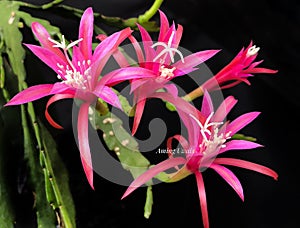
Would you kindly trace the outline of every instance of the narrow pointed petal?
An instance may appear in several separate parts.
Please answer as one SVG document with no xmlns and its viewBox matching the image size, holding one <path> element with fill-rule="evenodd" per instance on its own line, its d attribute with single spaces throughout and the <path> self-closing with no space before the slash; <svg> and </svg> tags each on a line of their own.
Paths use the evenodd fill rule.
<svg viewBox="0 0 300 228">
<path fill-rule="evenodd" d="M 93 182 L 93 169 L 90 150 L 88 132 L 88 112 L 90 104 L 88 103 L 83 103 L 80 108 L 78 118 L 78 141 L 81 159 L 84 171 L 88 181 L 92 189 L 94 189 Z"/>
<path fill-rule="evenodd" d="M 138 63 L 144 63 L 145 61 L 144 55 L 142 49 L 140 45 L 137 41 L 134 36 L 130 35 L 128 36 L 130 37 L 128 37 L 132 44 L 137 56 Z"/>
<path fill-rule="evenodd" d="M 162 41 L 164 38 L 169 28 L 169 23 L 167 18 L 165 14 L 160 10 L 159 9 L 160 19 L 160 31 L 158 39 L 158 41 Z"/>
<path fill-rule="evenodd" d="M 228 158 L 216 158 L 214 161 L 215 164 L 227 165 L 234 166 L 242 168 L 247 169 L 258 172 L 262 174 L 264 174 L 273 178 L 276 180 L 278 179 L 278 175 L 276 172 L 269 168 L 258 164 L 247 161 L 241 160 L 242 159 Z"/>
<path fill-rule="evenodd" d="M 141 34 L 143 42 L 143 44 L 145 52 L 145 56 L 146 66 L 147 64 L 147 62 L 152 62 L 155 56 L 155 52 L 153 48 L 151 47 L 153 44 L 152 38 L 151 37 L 147 31 L 141 26 L 139 24 L 137 25 Z M 147 68 L 149 67 L 145 67 Z"/>
<path fill-rule="evenodd" d="M 64 55 L 63 54 L 58 48 L 53 47 L 54 44 L 50 41 L 49 40 L 50 36 L 46 29 L 39 23 L 37 22 L 33 22 L 31 26 L 33 32 L 36 37 L 39 41 L 41 45 L 45 48 L 50 50 L 57 55 L 60 56 L 61 59 L 64 59 Z"/>
<path fill-rule="evenodd" d="M 126 28 L 109 36 L 96 47 L 93 55 L 92 60 L 94 66 L 92 69 L 92 75 L 96 75 L 94 76 L 97 77 L 101 74 L 103 68 L 110 56 L 118 47 L 132 32 L 131 28 Z M 95 78 L 93 80 L 95 81 L 99 78 Z"/>
<path fill-rule="evenodd" d="M 196 179 L 197 183 L 198 193 L 200 202 L 200 206 L 202 214 L 202 217 L 204 228 L 209 228 L 209 219 L 208 215 L 207 202 L 205 188 L 203 178 L 201 173 L 199 172 L 195 172 Z"/>
<path fill-rule="evenodd" d="M 240 182 L 236 176 L 235 177 L 234 173 L 225 167 L 220 165 L 212 164 L 211 164 L 210 168 L 214 169 L 229 185 L 233 188 L 242 200 L 243 202 L 244 200 L 244 198 L 243 189 Z"/>
<path fill-rule="evenodd" d="M 137 102 L 135 112 L 133 125 L 132 130 L 132 135 L 135 135 L 136 132 L 140 123 L 144 109 L 146 101 L 146 99 L 141 99 Z"/>
<path fill-rule="evenodd" d="M 213 104 L 210 96 L 207 90 L 205 90 L 204 93 L 201 109 L 201 113 L 207 118 L 214 110 Z"/>
<path fill-rule="evenodd" d="M 220 149 L 218 153 L 220 154 L 230 150 L 238 150 L 253 149 L 259 147 L 263 147 L 262 145 L 254 142 L 243 140 L 232 140 L 224 144 L 227 146 L 225 147 Z"/>
<path fill-rule="evenodd" d="M 94 20 L 93 11 L 91 7 L 88 7 L 84 12 L 81 18 L 79 29 L 79 35 L 78 39 L 84 39 L 80 42 L 79 42 L 78 46 L 81 52 L 84 56 L 85 60 L 91 60 L 92 56 L 92 40 L 93 32 Z"/>
<path fill-rule="evenodd" d="M 58 66 L 58 64 L 63 65 L 63 66 L 68 65 L 66 59 L 63 59 L 58 55 L 52 52 L 52 51 L 39 46 L 27 44 L 25 44 L 36 56 L 51 68 L 58 74 L 60 74 L 59 71 L 60 70 Z"/>
<path fill-rule="evenodd" d="M 144 68 L 138 67 L 125 67 L 127 68 L 123 68 L 115 70 L 111 72 L 104 76 L 101 80 L 101 84 L 110 85 L 114 85 L 120 82 L 122 82 L 128 80 L 138 79 L 147 78 L 151 78 L 155 77 L 153 71 Z"/>
<path fill-rule="evenodd" d="M 104 86 L 102 88 L 96 91 L 94 91 L 94 94 L 98 97 L 102 99 L 109 104 L 122 110 L 122 106 L 121 105 L 118 97 L 110 87 Z"/>
<path fill-rule="evenodd" d="M 121 199 L 123 199 L 133 192 L 135 190 L 157 175 L 161 172 L 165 171 L 178 165 L 184 164 L 186 161 L 185 159 L 181 157 L 177 157 L 177 158 L 168 159 L 154 166 L 142 174 L 133 181 L 127 189 L 123 195 Z"/>
<path fill-rule="evenodd" d="M 251 69 L 243 71 L 246 73 L 248 72 L 252 74 L 259 73 L 263 73 L 274 74 L 278 72 L 278 70 L 274 70 L 266 68 L 253 68 Z"/>
<path fill-rule="evenodd" d="M 53 84 L 44 84 L 40 85 L 32 86 L 20 92 L 13 97 L 5 106 L 16 105 L 18 105 L 26 103 L 37 100 L 41 98 L 46 96 L 51 95 L 51 91 L 53 87 Z"/>
<path fill-rule="evenodd" d="M 125 57 L 122 52 L 118 49 L 116 49 L 116 50 L 113 54 L 113 56 L 116 61 L 121 68 L 126 67 L 128 67 L 130 65 Z M 96 38 L 100 40 L 101 41 L 105 40 L 108 37 L 104 34 L 101 34 L 96 37 Z"/>
<path fill-rule="evenodd" d="M 53 96 L 48 100 L 48 101 L 46 105 L 45 112 L 45 116 L 49 123 L 54 127 L 58 129 L 63 129 L 63 127 L 54 121 L 50 114 L 49 114 L 48 110 L 49 106 L 55 102 L 63 99 L 74 98 L 74 94 L 57 94 Z"/>
<path fill-rule="evenodd" d="M 168 138 L 167 143 L 167 147 L 168 149 L 172 149 L 172 140 L 175 139 L 181 144 L 182 148 L 186 151 L 188 151 L 189 147 L 189 143 L 188 142 L 183 136 L 179 135 L 175 135 L 175 136 Z"/>
<path fill-rule="evenodd" d="M 230 123 L 228 125 L 226 129 L 226 132 L 230 132 L 230 136 L 234 135 L 234 134 L 247 125 L 253 121 L 260 113 L 261 112 L 249 112 L 251 113 L 247 113 L 240 116 Z"/>
<path fill-rule="evenodd" d="M 228 96 L 221 104 L 216 111 L 211 121 L 214 122 L 220 122 L 224 121 L 224 120 L 229 112 L 230 112 L 237 102 L 237 98 L 236 100 L 233 96 Z"/>
<path fill-rule="evenodd" d="M 171 66 L 177 67 L 175 68 L 179 69 L 182 73 L 185 73 L 187 71 L 191 72 L 190 71 L 189 69 L 193 68 L 199 65 L 212 57 L 220 51 L 221 50 L 204 50 L 206 51 L 201 51 L 190 55 L 184 58 L 184 62 L 183 62 L 180 60 Z"/>
</svg>

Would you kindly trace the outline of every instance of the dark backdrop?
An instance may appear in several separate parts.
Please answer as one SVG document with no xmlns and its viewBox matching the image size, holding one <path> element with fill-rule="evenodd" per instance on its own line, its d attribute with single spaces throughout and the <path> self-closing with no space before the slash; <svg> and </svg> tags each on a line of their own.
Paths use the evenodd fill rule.
<svg viewBox="0 0 300 228">
<path fill-rule="evenodd" d="M 258 59 L 265 59 L 263 66 L 280 70 L 276 75 L 259 75 L 251 79 L 252 86 L 240 85 L 225 91 L 224 95 L 233 94 L 240 101 L 230 115 L 234 117 L 248 111 L 262 111 L 261 116 L 245 129 L 245 133 L 255 136 L 266 147 L 251 151 L 246 151 L 234 156 L 265 165 L 279 172 L 279 182 L 260 174 L 240 169 L 232 169 L 240 179 L 244 188 L 245 202 L 242 202 L 234 192 L 218 175 L 208 170 L 204 175 L 207 193 L 208 207 L 211 227 L 241 227 L 250 228 L 297 227 L 298 207 L 300 195 L 296 154 L 300 151 L 297 145 L 299 120 L 299 88 L 298 61 L 300 34 L 300 1 L 276 0 L 213 0 L 209 1 L 189 0 L 170 0 L 164 2 L 161 8 L 172 20 L 185 26 L 181 46 L 191 51 L 220 48 L 224 50 L 207 63 L 213 72 L 217 72 L 244 46 L 253 40 L 261 49 Z M 119 200 L 126 188 L 109 182 L 99 176 L 95 177 L 95 192 L 90 189 L 82 170 L 78 152 L 71 129 L 66 127 L 65 131 L 52 131 L 58 143 L 59 150 L 70 172 L 70 183 L 76 206 L 78 228 L 93 227 L 113 228 L 118 227 L 152 227 L 165 225 L 169 227 L 202 227 L 201 213 L 196 185 L 193 175 L 178 183 L 158 185 L 153 187 L 154 197 L 153 213 L 148 221 L 143 216 L 145 189 L 141 188 L 124 200 Z M 152 1 L 131 0 L 89 1 L 69 0 L 64 3 L 84 9 L 89 6 L 93 6 L 94 10 L 109 16 L 135 17 L 150 7 Z M 51 19 L 52 23 L 61 27 L 63 33 L 69 37 L 76 37 L 78 21 L 47 13 L 31 11 L 36 15 Z M 54 80 L 46 77 L 54 74 L 36 59 L 28 56 L 27 64 L 36 63 L 36 68 L 28 67 L 29 75 L 33 75 L 29 83 L 36 83 L 34 75 L 46 75 L 44 82 Z M 59 111 L 63 117 L 69 107 L 66 103 L 65 108 L 61 107 Z M 146 137 L 142 128 L 137 134 L 141 137 Z M 161 111 L 159 115 L 168 116 L 168 112 Z M 104 26 L 109 33 L 115 29 Z M 26 216 L 20 219 L 26 223 Z M 147 124 L 147 117 L 142 120 Z M 67 126 L 69 120 L 65 120 Z M 30 1 L 35 3 L 40 1 Z"/>
</svg>

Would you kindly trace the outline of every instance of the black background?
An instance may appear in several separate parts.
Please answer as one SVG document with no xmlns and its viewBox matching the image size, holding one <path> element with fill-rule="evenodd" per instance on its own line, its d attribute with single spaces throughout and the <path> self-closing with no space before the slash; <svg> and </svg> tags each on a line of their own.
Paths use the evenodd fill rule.
<svg viewBox="0 0 300 228">
<path fill-rule="evenodd" d="M 181 46 L 191 51 L 210 49 L 223 49 L 220 53 L 207 63 L 211 70 L 215 73 L 229 62 L 243 46 L 247 46 L 251 40 L 261 48 L 258 59 L 264 59 L 263 67 L 280 70 L 276 75 L 258 75 L 251 79 L 251 87 L 242 84 L 225 91 L 224 95 L 233 94 L 239 101 L 229 117 L 234 117 L 249 111 L 262 111 L 261 115 L 244 130 L 246 134 L 255 136 L 266 147 L 254 150 L 228 154 L 264 165 L 277 171 L 280 177 L 277 182 L 266 176 L 250 171 L 232 168 L 240 180 L 244 188 L 245 202 L 241 201 L 232 189 L 215 172 L 208 170 L 203 176 L 206 185 L 208 208 L 211 227 L 243 227 L 247 228 L 298 227 L 297 217 L 299 212 L 300 194 L 297 155 L 299 151 L 298 145 L 299 91 L 298 58 L 300 43 L 300 5 L 298 1 L 278 0 L 214 0 L 208 1 L 186 0 L 170 0 L 164 2 L 161 8 L 171 20 L 184 26 L 184 31 Z M 117 227 L 152 227 L 165 225 L 169 227 L 203 227 L 196 184 L 193 175 L 175 184 L 161 184 L 153 187 L 154 197 L 153 213 L 148 220 L 143 217 L 143 208 L 145 197 L 145 189 L 141 188 L 122 201 L 120 199 L 126 187 L 111 183 L 99 176 L 95 176 L 95 191 L 91 190 L 85 178 L 71 129 L 67 127 L 71 122 L 60 117 L 66 129 L 62 131 L 52 131 L 59 147 L 59 151 L 65 162 L 70 173 L 70 184 L 75 203 L 77 215 L 77 224 L 79 228 L 94 227 L 112 228 Z M 99 12 L 109 16 L 134 17 L 142 13 L 151 6 L 152 1 L 125 0 L 95 1 L 72 1 L 64 3 L 82 9 L 92 5 L 95 12 Z M 26 60 L 30 84 L 42 83 L 55 81 L 55 74 L 31 55 Z M 55 12 L 29 11 L 37 16 L 51 19 L 52 23 L 60 27 L 63 33 L 69 38 L 77 38 L 78 19 L 55 15 Z M 24 212 L 19 217 L 20 228 L 30 223 Z M 60 107 L 60 116 L 66 116 L 69 106 Z M 24 41 L 32 39 L 30 31 L 24 31 Z M 141 128 L 138 134 L 141 138 L 147 135 Z M 116 29 L 103 26 L 109 34 Z M 161 111 L 159 115 L 166 117 L 170 113 Z M 40 106 L 41 118 L 44 106 Z M 30 1 L 34 3 L 41 3 L 44 1 Z M 147 122 L 148 115 L 142 120 Z M 159 20 L 157 14 L 154 19 Z"/>
</svg>

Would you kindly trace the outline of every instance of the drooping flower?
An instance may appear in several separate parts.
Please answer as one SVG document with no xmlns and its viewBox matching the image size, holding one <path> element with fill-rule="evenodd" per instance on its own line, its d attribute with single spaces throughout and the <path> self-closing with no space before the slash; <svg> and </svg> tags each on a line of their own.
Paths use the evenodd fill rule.
<svg viewBox="0 0 300 228">
<path fill-rule="evenodd" d="M 168 182 L 174 182 L 182 179 L 189 175 L 194 174 L 196 178 L 200 202 L 200 206 L 202 213 L 202 219 L 205 228 L 209 227 L 208 213 L 205 188 L 202 175 L 206 168 L 210 168 L 216 171 L 236 192 L 243 201 L 244 199 L 243 189 L 240 182 L 233 172 L 224 166 L 234 166 L 251 170 L 264 174 L 277 179 L 277 173 L 267 167 L 244 160 L 232 158 L 217 158 L 217 156 L 227 151 L 232 150 L 254 149 L 261 146 L 260 144 L 244 140 L 230 140 L 231 136 L 254 120 L 260 114 L 256 112 L 245 113 L 231 122 L 222 123 L 224 119 L 238 101 L 231 96 L 227 97 L 214 114 L 213 106 L 209 95 L 206 91 L 204 95 L 200 116 L 195 116 L 190 110 L 186 112 L 184 117 L 188 132 L 189 141 L 180 135 L 176 135 L 168 139 L 167 145 L 168 149 L 172 148 L 172 140 L 175 139 L 181 144 L 185 153 L 184 157 L 175 157 L 171 152 L 168 159 L 154 166 L 134 180 L 123 195 L 122 199 L 126 197 L 136 189 L 150 180 L 160 173 L 173 168 L 178 169 L 175 172 L 168 174 L 169 178 L 163 181 Z M 161 94 L 156 96 L 171 102 L 168 96 Z M 186 124 L 187 116 L 190 116 L 189 124 Z M 180 107 L 179 115 L 184 108 Z M 176 102 L 172 104 L 176 105 Z"/>
<path fill-rule="evenodd" d="M 218 50 L 208 50 L 195 53 L 185 57 L 178 48 L 182 36 L 183 28 L 180 24 L 176 27 L 174 23 L 170 26 L 166 15 L 160 10 L 160 30 L 157 42 L 154 42 L 149 34 L 142 26 L 138 25 L 139 30 L 142 38 L 142 43 L 143 49 L 141 46 L 133 36 L 129 36 L 136 53 L 139 66 L 150 70 L 154 73 L 152 78 L 138 79 L 131 81 L 131 90 L 134 95 L 135 113 L 132 131 L 133 136 L 136 132 L 141 119 L 147 97 L 151 94 L 159 89 L 163 88 L 167 89 L 167 91 L 172 93 L 174 90 L 174 86 L 167 83 L 174 78 L 180 76 L 187 74 L 198 69 L 197 66 L 210 58 L 220 51 Z M 120 53 L 115 56 L 120 65 L 127 65 L 126 59 L 121 57 Z M 181 58 L 176 62 L 174 58 L 176 54 Z"/>
<path fill-rule="evenodd" d="M 214 90 L 219 88 L 223 89 L 232 87 L 242 82 L 244 82 L 249 85 L 250 85 L 248 78 L 253 76 L 254 74 L 261 73 L 268 74 L 272 74 L 277 72 L 277 70 L 273 70 L 265 68 L 257 67 L 264 60 L 254 62 L 259 52 L 260 48 L 255 46 L 251 41 L 249 45 L 246 49 L 242 48 L 242 49 L 232 61 L 213 77 L 206 81 L 201 87 L 202 91 L 208 90 L 209 91 Z"/>
<path fill-rule="evenodd" d="M 147 77 L 152 77 L 152 72 L 142 68 L 137 67 L 123 68 L 115 70 L 102 77 L 100 75 L 107 61 L 118 47 L 120 43 L 130 35 L 132 31 L 128 28 L 113 34 L 108 37 L 95 48 L 94 53 L 92 50 L 93 26 L 93 12 L 92 8 L 87 8 L 83 14 L 80 23 L 78 40 L 67 44 L 63 35 L 61 42 L 53 40 L 45 28 L 37 22 L 32 23 L 32 29 L 34 34 L 40 42 L 41 46 L 25 44 L 33 53 L 56 72 L 58 79 L 62 81 L 51 84 L 45 84 L 33 86 L 19 93 L 8 102 L 6 106 L 22 104 L 36 100 L 49 95 L 54 95 L 49 100 L 46 106 L 45 115 L 50 124 L 57 128 L 63 128 L 54 121 L 48 112 L 48 107 L 53 103 L 61 99 L 76 98 L 84 101 L 80 105 L 78 120 L 78 141 L 81 159 L 86 176 L 91 187 L 93 188 L 93 171 L 89 144 L 88 139 L 88 112 L 91 104 L 95 103 L 99 98 L 116 107 L 122 108 L 117 96 L 109 86 L 124 80 Z M 69 55 L 68 52 L 72 47 L 72 59 Z"/>
</svg>

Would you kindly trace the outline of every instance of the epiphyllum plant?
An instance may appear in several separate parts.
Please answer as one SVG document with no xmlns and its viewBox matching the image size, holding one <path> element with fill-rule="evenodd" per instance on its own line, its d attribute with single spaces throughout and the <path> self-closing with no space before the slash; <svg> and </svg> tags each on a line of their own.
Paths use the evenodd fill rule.
<svg viewBox="0 0 300 228">
<path fill-rule="evenodd" d="M 196 66 L 204 62 L 220 51 L 218 50 L 209 50 L 197 52 L 186 57 L 184 57 L 178 48 L 182 36 L 183 28 L 180 24 L 176 28 L 174 23 L 170 26 L 166 15 L 161 11 L 159 11 L 160 15 L 160 30 L 158 38 L 158 42 L 154 43 L 149 34 L 142 26 L 138 25 L 139 30 L 141 35 L 144 52 L 138 42 L 133 36 L 129 36 L 130 39 L 136 52 L 139 66 L 152 71 L 153 73 L 153 78 L 137 79 L 131 81 L 131 89 L 134 93 L 134 103 L 136 107 L 133 126 L 132 130 L 132 134 L 135 134 L 141 119 L 147 97 L 151 96 L 152 93 L 159 89 L 164 88 L 169 92 L 175 94 L 176 90 L 174 86 L 175 85 L 165 84 L 174 78 L 180 76 L 187 74 L 198 69 Z M 174 57 L 176 53 L 180 57 L 179 61 L 175 62 Z M 124 66 L 124 62 L 119 61 L 120 64 Z"/>
<path fill-rule="evenodd" d="M 209 227 L 208 213 L 205 189 L 203 180 L 202 173 L 206 168 L 211 168 L 217 172 L 236 192 L 242 200 L 244 200 L 243 189 L 238 179 L 233 172 L 223 165 L 235 166 L 259 172 L 277 179 L 277 173 L 267 167 L 239 159 L 231 158 L 215 158 L 219 155 L 227 151 L 232 150 L 253 149 L 262 146 L 259 144 L 244 140 L 229 140 L 234 134 L 254 120 L 260 114 L 257 112 L 252 112 L 244 114 L 237 118 L 233 121 L 224 123 L 222 122 L 237 102 L 232 96 L 227 97 L 214 114 L 212 101 L 207 91 L 203 98 L 203 102 L 201 110 L 200 119 L 192 114 L 185 114 L 190 116 L 190 124 L 187 125 L 189 138 L 189 142 L 182 135 L 176 135 L 167 140 L 168 148 L 171 149 L 172 140 L 175 139 L 179 141 L 185 152 L 185 157 L 175 157 L 170 153 L 170 158 L 154 166 L 134 180 L 124 194 L 122 198 L 124 198 L 130 194 L 136 189 L 160 173 L 174 167 L 177 171 L 168 175 L 168 179 L 163 181 L 172 182 L 180 180 L 193 173 L 196 178 L 204 227 Z M 180 164 L 183 167 L 179 168 Z"/>
<path fill-rule="evenodd" d="M 80 105 L 78 120 L 78 140 L 80 153 L 83 167 L 90 186 L 93 188 L 93 171 L 88 138 L 88 114 L 90 106 L 99 98 L 112 105 L 121 108 L 121 106 L 117 96 L 109 86 L 121 81 L 135 78 L 152 77 L 152 72 L 142 68 L 134 67 L 117 69 L 100 78 L 100 76 L 103 68 L 113 52 L 117 49 L 119 44 L 130 35 L 132 31 L 128 28 L 113 34 L 98 45 L 92 54 L 93 22 L 94 18 L 92 8 L 88 8 L 83 14 L 80 22 L 79 31 L 79 39 L 67 45 L 63 35 L 61 43 L 52 39 L 49 34 L 43 26 L 35 21 L 32 25 L 33 32 L 41 44 L 40 46 L 25 44 L 32 52 L 57 73 L 57 77 L 62 81 L 52 84 L 45 84 L 33 86 L 19 93 L 8 102 L 5 106 L 23 104 L 50 95 L 54 95 L 49 100 L 46 106 L 45 115 L 50 124 L 57 128 L 63 128 L 52 119 L 47 110 L 50 105 L 58 100 L 70 98 L 76 98 L 83 101 Z M 68 51 L 72 47 L 72 61 L 69 56 Z"/>
</svg>

